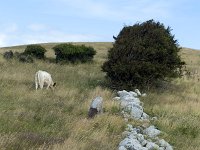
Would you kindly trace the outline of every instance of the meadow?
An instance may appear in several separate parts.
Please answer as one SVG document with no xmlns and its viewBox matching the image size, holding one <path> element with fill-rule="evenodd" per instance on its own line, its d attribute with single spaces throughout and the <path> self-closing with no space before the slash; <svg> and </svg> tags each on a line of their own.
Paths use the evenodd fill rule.
<svg viewBox="0 0 200 150">
<path fill-rule="evenodd" d="M 0 108 L 0 149 L 11 150 L 41 149 L 76 150 L 106 150 L 117 149 L 119 142 L 123 139 L 122 134 L 127 124 L 122 117 L 117 102 L 113 100 L 117 91 L 106 86 L 105 75 L 101 70 L 101 66 L 107 58 L 107 51 L 112 47 L 112 43 L 96 42 L 98 43 L 73 43 L 76 44 L 83 44 L 94 47 L 97 52 L 93 62 L 82 64 L 57 64 L 52 61 L 48 61 L 38 60 L 33 63 L 22 63 L 15 59 L 7 61 L 2 56 L 3 52 L 10 50 L 21 52 L 25 50 L 25 45 L 2 48 L 0 48 Z M 181 56 L 186 63 L 186 67 L 191 73 L 191 75 L 176 79 L 169 84 L 162 85 L 157 89 L 151 89 L 147 91 L 140 90 L 147 93 L 147 97 L 141 99 L 144 103 L 144 110 L 151 116 L 157 116 L 159 120 L 150 122 L 164 132 L 161 136 L 173 146 L 175 150 L 200 150 L 200 98 L 200 83 L 199 79 L 200 51 L 184 48 L 180 52 Z M 36 91 L 34 85 L 34 75 L 37 70 L 45 70 L 52 74 L 53 80 L 58 84 L 54 91 L 45 89 Z M 92 119 L 87 119 L 87 115 L 90 103 L 97 96 L 103 97 L 104 103 L 104 113 Z M 56 59 L 52 48 L 56 43 L 41 44 L 47 49 L 46 55 L 48 59 Z M 127 122 L 136 126 L 142 123 L 138 121 L 130 120 Z"/>
</svg>

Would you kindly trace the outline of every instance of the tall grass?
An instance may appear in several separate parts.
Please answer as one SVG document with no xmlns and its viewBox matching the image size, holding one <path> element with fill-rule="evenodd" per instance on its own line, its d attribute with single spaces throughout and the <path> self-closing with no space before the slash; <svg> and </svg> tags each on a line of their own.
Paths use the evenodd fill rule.
<svg viewBox="0 0 200 150">
<path fill-rule="evenodd" d="M 21 63 L 16 60 L 6 61 L 0 56 L 0 126 L 0 149 L 20 149 L 34 149 L 83 150 L 105 150 L 116 149 L 119 143 L 122 138 L 121 134 L 124 130 L 126 123 L 120 115 L 118 105 L 112 98 L 115 96 L 116 92 L 104 86 L 104 78 L 105 74 L 101 71 L 101 66 L 107 57 L 107 50 L 113 45 L 110 43 L 86 43 L 87 46 L 92 46 L 98 51 L 93 63 L 77 64 L 57 64 L 46 61 L 37 61 L 32 64 Z M 161 137 L 165 138 L 169 142 L 178 150 L 196 150 L 200 149 L 200 125 L 200 102 L 199 98 L 200 94 L 200 83 L 197 78 L 189 77 L 174 80 L 171 84 L 164 85 L 158 90 L 146 91 L 148 96 L 142 99 L 144 103 L 145 111 L 152 116 L 157 116 L 159 120 L 150 122 L 164 132 Z M 54 91 L 45 89 L 36 91 L 34 85 L 34 73 L 40 69 L 47 71 L 52 74 L 53 81 L 58 83 Z M 188 49 L 183 49 L 181 53 L 182 58 L 186 61 L 188 70 L 192 71 L 199 70 L 200 60 L 200 52 Z M 87 119 L 87 115 L 90 103 L 95 96 L 102 96 L 104 100 L 104 114 L 98 116 L 93 119 Z M 56 43 L 43 45 L 48 50 L 47 55 L 48 58 L 55 58 L 52 48 Z M 2 53 L 7 50 L 23 51 L 25 46 L 2 48 L 0 52 Z M 132 124 L 136 126 L 141 122 L 132 121 L 128 121 Z M 77 44 L 84 44 L 82 43 L 74 43 Z"/>
<path fill-rule="evenodd" d="M 165 132 L 165 137 L 174 147 L 174 149 L 181 150 L 196 150 L 200 149 L 199 142 L 200 144 L 200 125 L 199 127 L 200 119 L 200 110 L 199 112 L 200 104 L 200 83 L 197 79 L 200 74 L 199 69 L 200 61 L 200 51 L 188 49 L 182 49 L 181 54 L 182 58 L 186 61 L 186 69 L 190 71 L 198 70 L 197 71 L 196 77 L 192 76 L 180 78 L 175 80 L 164 89 L 165 90 L 151 91 L 148 95 L 148 97 L 143 100 L 145 104 L 145 110 L 153 116 L 158 116 L 158 121 L 154 122 L 161 130 Z"/>
<path fill-rule="evenodd" d="M 125 124 L 121 118 L 110 111 L 112 107 L 117 107 L 117 105 L 112 99 L 113 95 L 112 91 L 102 86 L 104 79 L 104 75 L 101 71 L 101 59 L 107 55 L 103 56 L 100 50 L 93 63 L 77 64 L 63 64 L 63 65 L 41 61 L 37 61 L 33 64 L 21 63 L 16 60 L 6 61 L 1 58 L 1 63 L 0 67 L 1 71 L 0 78 L 0 114 L 1 118 L 0 123 L 0 137 L 1 141 L 0 146 L 1 149 L 116 149 L 117 145 L 120 140 L 120 136 L 125 126 Z M 57 82 L 57 86 L 55 90 L 40 90 L 36 91 L 34 85 L 34 73 L 39 70 L 45 70 L 51 73 L 54 81 Z M 99 95 L 102 96 L 104 100 L 104 105 L 105 113 L 102 115 L 92 120 L 87 119 L 87 115 L 90 103 L 92 99 Z M 106 44 L 102 43 L 96 48 L 111 46 L 111 43 Z M 47 57 L 53 57 L 52 52 L 48 52 Z"/>
</svg>

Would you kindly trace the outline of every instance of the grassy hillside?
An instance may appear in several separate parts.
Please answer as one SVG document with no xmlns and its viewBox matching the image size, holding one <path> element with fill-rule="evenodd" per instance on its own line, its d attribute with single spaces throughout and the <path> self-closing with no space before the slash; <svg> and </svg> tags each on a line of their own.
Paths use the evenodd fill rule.
<svg viewBox="0 0 200 150">
<path fill-rule="evenodd" d="M 118 106 L 116 102 L 112 100 L 116 92 L 103 86 L 105 74 L 102 72 L 100 67 L 107 57 L 107 50 L 112 47 L 112 43 L 83 43 L 95 48 L 98 51 L 93 63 L 81 64 L 74 65 L 70 64 L 61 65 L 42 61 L 37 61 L 32 64 L 27 64 L 21 63 L 16 60 L 6 61 L 0 54 L 0 70 L 1 68 L 0 78 L 0 149 L 38 149 L 79 150 L 107 150 L 116 149 L 119 143 L 122 138 L 121 134 L 124 130 L 126 124 L 119 114 Z M 182 150 L 199 150 L 200 148 L 200 92 L 200 82 L 198 82 L 199 75 L 200 55 L 200 51 L 183 48 L 181 52 L 181 56 L 187 63 L 187 69 L 191 72 L 190 76 L 174 80 L 172 84 L 164 85 L 157 91 L 142 91 L 147 92 L 148 96 L 141 100 L 144 102 L 145 112 L 158 117 L 158 121 L 153 122 L 160 130 L 165 132 L 162 137 L 175 147 L 173 149 Z M 51 73 L 54 81 L 58 83 L 55 91 L 47 90 L 41 90 L 35 91 L 34 86 L 34 74 L 39 69 L 47 71 Z M 105 113 L 93 119 L 87 119 L 87 113 L 91 100 L 99 95 L 102 96 L 104 100 Z M 1 48 L 0 51 L 1 54 L 6 51 L 11 50 L 20 52 L 24 51 L 25 46 L 15 46 L 17 47 Z M 48 58 L 55 58 L 52 48 L 56 43 L 42 45 L 48 50 L 47 55 Z M 128 122 L 137 126 L 141 122 L 132 121 Z M 82 43 L 74 43 L 77 44 L 84 44 Z"/>
</svg>

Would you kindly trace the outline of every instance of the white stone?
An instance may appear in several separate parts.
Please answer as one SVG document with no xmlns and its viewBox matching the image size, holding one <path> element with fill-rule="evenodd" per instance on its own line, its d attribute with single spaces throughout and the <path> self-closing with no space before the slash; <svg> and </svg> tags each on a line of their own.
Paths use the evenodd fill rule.
<svg viewBox="0 0 200 150">
<path fill-rule="evenodd" d="M 141 97 L 146 97 L 147 95 L 148 94 L 145 93 L 141 94 Z"/>
<path fill-rule="evenodd" d="M 129 111 L 132 107 L 132 105 L 136 105 L 135 106 L 137 105 L 137 107 L 139 107 L 141 109 L 143 109 L 142 106 L 140 106 L 140 101 L 130 101 L 122 100 L 120 103 L 120 107 L 121 109 L 125 109 L 130 108 Z"/>
<path fill-rule="evenodd" d="M 123 120 L 127 121 L 130 117 L 130 113 L 129 115 L 128 113 L 123 111 L 123 113 L 122 114 L 125 119 Z"/>
<path fill-rule="evenodd" d="M 129 135 L 128 138 L 133 139 L 137 139 L 136 135 L 138 135 L 133 133 Z"/>
<path fill-rule="evenodd" d="M 172 146 L 167 142 L 163 139 L 162 139 L 158 141 L 158 143 L 161 147 L 165 147 L 166 150 L 173 150 Z"/>
<path fill-rule="evenodd" d="M 142 147 L 138 140 L 134 139 L 126 138 L 120 142 L 119 147 L 122 146 L 123 146 L 128 149 L 138 150 L 142 149 Z"/>
<path fill-rule="evenodd" d="M 143 131 L 144 133 L 145 134 L 152 138 L 154 138 L 162 132 L 154 127 L 156 126 L 151 125 L 153 126 L 151 126 L 147 128 Z"/>
<path fill-rule="evenodd" d="M 136 136 L 137 140 L 141 143 L 145 140 L 143 135 L 141 134 L 137 134 Z"/>
<path fill-rule="evenodd" d="M 132 131 L 133 130 L 133 126 L 131 124 L 127 124 L 126 130 L 128 131 Z"/>
<path fill-rule="evenodd" d="M 134 128 L 131 124 L 127 124 L 126 132 L 125 130 L 122 134 L 124 138 L 125 137 L 119 144 L 119 150 L 156 150 L 154 149 L 161 150 L 173 150 L 173 147 L 163 139 L 160 140 L 157 136 L 161 133 L 161 131 L 157 129 L 152 125 L 147 128 L 146 129 L 147 125 L 140 127 Z M 121 113 L 122 113 L 124 118 L 127 120 L 131 118 L 134 119 L 138 119 L 142 121 L 146 120 L 147 121 L 149 122 L 150 116 L 143 111 L 143 107 L 142 103 L 138 97 L 136 96 L 146 96 L 146 93 L 141 94 L 139 90 L 137 88 L 134 93 L 133 91 L 128 92 L 124 90 L 122 91 L 118 91 L 118 93 L 119 97 L 115 97 L 114 99 L 119 100 L 121 109 L 122 109 Z M 151 120 L 157 120 L 157 117 L 152 117 Z M 155 143 L 151 141 L 153 141 L 158 141 Z"/>
<path fill-rule="evenodd" d="M 148 141 L 146 140 L 145 140 L 141 142 L 141 145 L 144 146 L 146 145 Z"/>
<path fill-rule="evenodd" d="M 159 146 L 156 144 L 152 142 L 148 142 L 146 146 L 147 149 L 148 147 L 148 150 L 154 150 L 159 149 Z"/>
<path fill-rule="evenodd" d="M 131 131 L 131 134 L 136 135 L 138 134 L 138 132 L 136 128 L 132 128 L 134 129 Z"/>
<path fill-rule="evenodd" d="M 120 97 L 115 97 L 112 99 L 116 100 L 120 100 Z"/>
<path fill-rule="evenodd" d="M 138 95 L 136 92 L 130 91 L 129 94 L 134 97 L 137 97 Z"/>
<path fill-rule="evenodd" d="M 143 109 L 142 108 L 137 106 L 138 105 L 132 105 L 132 108 L 130 114 L 133 119 L 140 119 L 141 118 L 143 113 Z"/>
<path fill-rule="evenodd" d="M 149 115 L 144 112 L 143 111 L 142 118 L 142 119 L 146 120 L 144 119 L 149 120 L 150 116 L 149 118 Z"/>
<path fill-rule="evenodd" d="M 119 146 L 124 146 L 125 147 L 128 143 L 131 144 L 130 139 L 128 138 L 126 138 L 122 140 L 119 144 Z"/>
<path fill-rule="evenodd" d="M 120 97 L 121 98 L 128 95 L 130 96 L 132 95 L 128 94 L 130 93 L 125 90 L 121 91 L 118 91 L 117 93 Z"/>
<path fill-rule="evenodd" d="M 120 150 L 128 150 L 123 146 L 121 146 L 117 149 Z"/>
<path fill-rule="evenodd" d="M 141 95 L 141 94 L 139 90 L 137 89 L 135 89 L 135 91 L 140 97 Z"/>
<path fill-rule="evenodd" d="M 167 150 L 173 150 L 173 147 L 170 145 L 169 145 L 164 149 Z"/>
<path fill-rule="evenodd" d="M 158 144 L 162 147 L 167 147 L 169 144 L 163 139 L 162 139 L 158 141 Z"/>
<path fill-rule="evenodd" d="M 103 107 L 102 109 L 103 105 L 103 98 L 99 96 L 97 96 L 91 103 L 90 108 L 96 108 L 99 113 L 102 113 L 103 111 Z"/>
</svg>

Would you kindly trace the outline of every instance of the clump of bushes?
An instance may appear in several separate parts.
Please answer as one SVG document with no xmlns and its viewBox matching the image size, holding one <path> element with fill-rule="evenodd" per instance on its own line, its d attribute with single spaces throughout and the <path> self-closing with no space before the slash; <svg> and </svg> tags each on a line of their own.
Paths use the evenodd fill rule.
<svg viewBox="0 0 200 150">
<path fill-rule="evenodd" d="M 33 45 L 28 45 L 23 53 L 25 55 L 29 55 L 38 59 L 44 59 L 45 58 L 45 54 L 46 50 L 45 48 L 38 44 L 31 44 Z"/>
<path fill-rule="evenodd" d="M 45 48 L 38 44 L 31 44 L 33 45 L 29 45 L 25 48 L 24 52 L 21 53 L 17 52 L 13 53 L 12 51 L 5 52 L 4 54 L 4 58 L 9 59 L 13 58 L 14 57 L 16 58 L 21 62 L 33 63 L 34 62 L 33 58 L 42 59 L 46 58 L 45 57 L 46 48 L 45 50 Z"/>
<path fill-rule="evenodd" d="M 86 45 L 73 45 L 69 43 L 70 44 L 60 44 L 53 47 L 53 48 L 55 52 L 56 57 L 56 61 L 57 63 L 61 61 L 72 62 L 72 63 L 79 62 L 85 62 L 90 61 L 94 58 L 92 57 L 96 54 L 96 50 L 95 52 L 94 48 L 85 46 Z"/>
<path fill-rule="evenodd" d="M 3 55 L 4 58 L 8 60 L 11 59 L 15 58 L 16 59 L 17 59 L 21 62 L 33 63 L 34 61 L 31 55 L 26 54 L 23 52 L 24 53 L 14 52 L 14 54 L 12 50 L 5 52 Z"/>
<path fill-rule="evenodd" d="M 178 53 L 180 49 L 177 41 L 171 33 L 171 28 L 169 27 L 165 28 L 163 24 L 159 22 L 155 22 L 154 20 L 149 20 L 142 23 L 137 23 L 132 26 L 125 26 L 116 38 L 113 47 L 109 50 L 108 55 L 108 60 L 103 64 L 102 69 L 106 73 L 107 77 L 111 82 L 112 86 L 115 85 L 115 87 L 128 89 L 136 87 L 150 87 L 156 83 L 167 80 L 171 78 L 179 77 L 181 74 L 182 67 L 185 63 L 181 59 Z"/>
<path fill-rule="evenodd" d="M 14 55 L 12 51 L 12 50 L 5 52 L 3 55 L 4 58 L 8 60 L 8 59 L 12 59 Z"/>
</svg>

